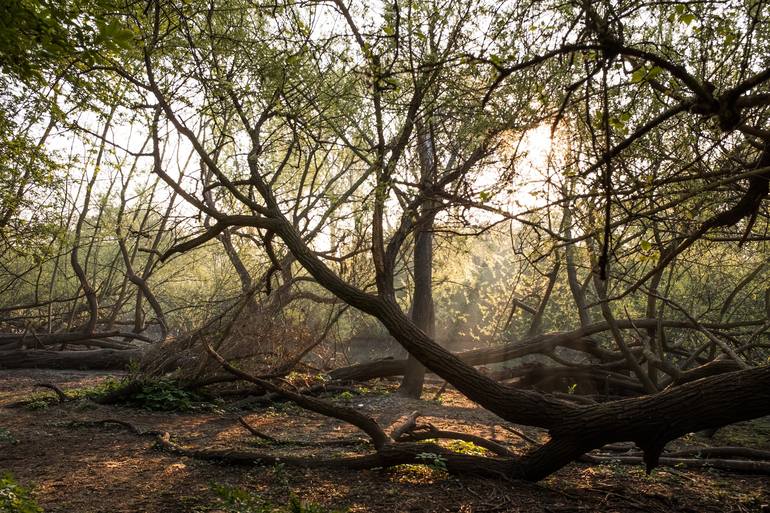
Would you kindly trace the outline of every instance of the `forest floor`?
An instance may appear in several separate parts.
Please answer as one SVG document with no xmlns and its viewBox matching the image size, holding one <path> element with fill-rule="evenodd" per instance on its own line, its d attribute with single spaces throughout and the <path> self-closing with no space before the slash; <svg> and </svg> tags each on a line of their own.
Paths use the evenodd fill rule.
<svg viewBox="0 0 770 513">
<path fill-rule="evenodd" d="M 740 475 L 714 470 L 657 469 L 648 477 L 642 467 L 615 463 L 596 465 L 574 463 L 539 483 L 450 476 L 436 466 L 412 465 L 386 470 L 350 471 L 310 470 L 278 465 L 267 467 L 226 465 L 182 457 L 157 450 L 152 437 L 141 437 L 118 425 L 86 426 L 83 422 L 114 418 L 130 422 L 142 430 L 166 430 L 182 446 L 268 450 L 277 454 L 333 456 L 366 452 L 366 446 L 282 444 L 264 445 L 236 421 L 242 414 L 253 427 L 276 438 L 298 442 L 363 438 L 348 425 L 285 404 L 239 413 L 216 408 L 184 413 L 154 412 L 124 407 L 98 405 L 86 400 L 47 405 L 44 400 L 22 407 L 7 407 L 15 402 L 52 393 L 33 387 L 38 382 L 55 383 L 66 390 L 98 385 L 110 375 L 92 372 L 27 370 L 0 372 L 0 475 L 10 470 L 18 482 L 33 489 L 32 496 L 48 513 L 147 512 L 180 512 L 201 513 L 286 511 L 292 496 L 302 501 L 308 513 L 327 511 L 372 512 L 648 512 L 745 512 L 770 510 L 770 480 L 765 476 Z M 383 384 L 358 395 L 343 394 L 334 400 L 347 401 L 389 426 L 417 409 L 423 415 L 419 418 L 441 428 L 472 433 L 510 444 L 513 450 L 524 452 L 528 443 L 500 427 L 508 424 L 449 390 L 438 401 L 405 399 L 391 393 L 393 386 Z M 740 445 L 770 450 L 770 417 L 727 427 L 710 440 L 692 434 L 674 443 L 676 447 Z M 537 441 L 546 435 L 538 429 L 515 427 Z M 237 499 L 251 504 L 250 508 L 233 506 Z M 433 397 L 435 390 L 428 389 L 423 397 Z"/>
</svg>

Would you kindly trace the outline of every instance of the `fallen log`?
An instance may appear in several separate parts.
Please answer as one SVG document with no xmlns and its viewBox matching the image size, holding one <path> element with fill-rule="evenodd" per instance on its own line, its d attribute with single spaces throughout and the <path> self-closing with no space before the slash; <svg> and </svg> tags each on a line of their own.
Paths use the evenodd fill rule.
<svg viewBox="0 0 770 513">
<path fill-rule="evenodd" d="M 0 334 L 0 344 L 4 345 L 14 343 L 18 344 L 28 342 L 31 344 L 48 345 L 65 344 L 86 343 L 95 344 L 98 339 L 118 338 L 133 339 L 151 343 L 155 341 L 145 335 L 139 333 L 115 331 L 107 332 L 77 332 L 42 334 L 34 334 L 24 333 L 20 334 L 12 333 L 6 333 Z"/>
<path fill-rule="evenodd" d="M 137 361 L 143 356 L 143 351 L 139 349 L 125 350 L 105 349 L 74 351 L 24 350 L 0 351 L 0 368 L 10 369 L 31 368 L 65 369 L 78 370 L 125 370 L 132 361 Z"/>
<path fill-rule="evenodd" d="M 694 468 L 698 469 L 707 468 L 711 468 L 739 473 L 754 474 L 761 474 L 765 475 L 770 474 L 770 461 L 726 459 L 702 459 L 688 458 L 660 457 L 658 463 L 661 466 L 680 468 Z M 637 465 L 643 462 L 643 456 L 598 456 L 586 454 L 579 458 L 579 461 L 593 464 L 602 463 L 617 463 L 633 465 Z"/>
</svg>

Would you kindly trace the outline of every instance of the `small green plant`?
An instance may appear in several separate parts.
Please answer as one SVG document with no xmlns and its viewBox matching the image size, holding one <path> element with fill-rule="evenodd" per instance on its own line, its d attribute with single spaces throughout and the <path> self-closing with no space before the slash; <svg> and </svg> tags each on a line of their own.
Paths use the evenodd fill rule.
<svg viewBox="0 0 770 513">
<path fill-rule="evenodd" d="M 139 360 L 133 359 L 131 359 L 127 367 L 128 376 L 133 377 L 139 376 L 140 374 L 140 365 Z"/>
<path fill-rule="evenodd" d="M 210 486 L 212 490 L 217 496 L 219 500 L 219 504 L 227 513 L 269 513 L 273 508 L 258 495 L 252 492 L 239 488 L 228 485 L 212 483 Z"/>
<path fill-rule="evenodd" d="M 118 390 L 125 386 L 125 381 L 112 378 L 109 378 L 97 384 L 92 386 L 73 389 L 66 392 L 68 396 L 74 399 L 97 399 L 105 396 L 108 394 Z"/>
<path fill-rule="evenodd" d="M 291 415 L 303 411 L 302 408 L 293 403 L 293 402 L 288 401 L 276 403 L 272 408 L 272 412 L 276 414 L 282 414 Z"/>
<path fill-rule="evenodd" d="M 82 392 L 88 394 L 90 398 L 104 397 L 113 393 L 117 398 L 115 402 L 124 404 L 131 407 L 157 411 L 189 411 L 205 409 L 211 409 L 213 405 L 194 393 L 180 387 L 173 379 L 135 379 L 131 380 L 127 379 L 119 381 L 109 380 L 98 387 Z"/>
<path fill-rule="evenodd" d="M 42 513 L 43 509 L 30 497 L 31 490 L 18 484 L 13 476 L 9 473 L 5 473 L 0 478 L 0 513 Z"/>
<path fill-rule="evenodd" d="M 338 394 L 336 397 L 339 400 L 346 401 L 350 401 L 354 398 L 354 394 L 351 392 L 346 390 Z"/>
<path fill-rule="evenodd" d="M 195 409 L 194 404 L 199 398 L 194 394 L 188 391 L 182 389 L 172 380 L 161 379 L 159 380 L 148 380 L 141 383 L 140 390 L 129 399 L 128 403 L 145 409 L 157 411 L 189 411 Z"/>
<path fill-rule="evenodd" d="M 302 501 L 296 494 L 290 493 L 288 505 L 282 507 L 274 504 L 263 498 L 258 494 L 234 486 L 212 483 L 211 488 L 218 498 L 218 506 L 228 513 L 343 513 L 339 510 L 331 511 L 322 506 L 315 503 Z"/>
<path fill-rule="evenodd" d="M 65 391 L 68 401 L 77 401 L 87 399 L 95 400 L 123 387 L 125 384 L 125 381 L 109 378 L 96 385 L 92 386 L 70 389 Z M 49 392 L 32 393 L 23 404 L 25 408 L 31 410 L 42 410 L 60 402 L 60 398 Z M 84 404 L 80 401 L 79 405 Z"/>
<path fill-rule="evenodd" d="M 296 494 L 291 494 L 289 501 L 288 510 L 289 513 L 342 513 L 342 510 L 337 510 L 331 511 L 320 505 L 310 502 L 302 502 Z"/>
<path fill-rule="evenodd" d="M 280 486 L 286 489 L 290 489 L 289 477 L 286 471 L 286 467 L 284 463 L 275 463 L 272 468 L 273 478 L 277 481 Z"/>
<path fill-rule="evenodd" d="M 8 429 L 0 427 L 0 444 L 16 444 L 17 442 L 16 438 L 12 435 Z"/>
<path fill-rule="evenodd" d="M 37 393 L 31 395 L 23 404 L 24 408 L 31 410 L 42 410 L 47 409 L 51 405 L 57 402 L 57 399 L 52 395 L 47 394 L 43 393 Z"/>
<path fill-rule="evenodd" d="M 434 470 L 445 472 L 447 471 L 446 460 L 444 457 L 435 453 L 425 452 L 417 454 L 417 459 L 422 461 L 424 465 L 429 467 Z"/>
<path fill-rule="evenodd" d="M 577 383 L 572 383 L 574 384 L 569 385 L 567 391 L 568 394 L 573 395 L 575 394 L 577 386 Z"/>
<path fill-rule="evenodd" d="M 487 451 L 486 449 L 475 444 L 475 443 L 462 440 L 450 440 L 445 443 L 446 448 L 454 452 L 462 454 L 483 456 L 481 455 L 486 455 Z"/>
</svg>

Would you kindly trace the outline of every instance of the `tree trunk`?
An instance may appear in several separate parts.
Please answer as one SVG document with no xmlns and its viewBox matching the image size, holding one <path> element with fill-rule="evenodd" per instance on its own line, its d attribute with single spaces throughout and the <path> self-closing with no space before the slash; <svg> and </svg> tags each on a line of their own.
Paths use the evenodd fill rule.
<svg viewBox="0 0 770 513">
<path fill-rule="evenodd" d="M 428 199 L 420 209 L 420 220 L 415 231 L 414 260 L 414 279 L 415 283 L 411 314 L 412 322 L 430 337 L 434 339 L 435 327 L 435 316 L 432 292 L 432 273 L 434 204 Z M 432 141 L 429 131 L 418 121 L 418 152 L 419 156 L 422 190 L 430 184 L 435 173 L 435 164 Z M 406 369 L 399 391 L 403 396 L 419 399 L 423 388 L 425 372 L 425 367 L 411 353 L 408 358 Z"/>
<path fill-rule="evenodd" d="M 138 361 L 144 353 L 140 350 L 127 350 L 99 349 L 101 350 L 71 351 L 26 350 L 0 351 L 0 368 L 10 369 L 25 368 L 69 369 L 78 370 L 125 370 L 132 361 Z"/>
<path fill-rule="evenodd" d="M 415 244 L 414 261 L 414 271 L 415 285 L 411 316 L 414 324 L 432 338 L 435 334 L 435 316 L 432 292 L 432 234 L 430 230 L 421 229 L 418 233 Z M 423 388 L 425 373 L 425 367 L 410 354 L 407 361 L 403 380 L 399 389 L 400 393 L 406 397 L 419 398 Z"/>
</svg>

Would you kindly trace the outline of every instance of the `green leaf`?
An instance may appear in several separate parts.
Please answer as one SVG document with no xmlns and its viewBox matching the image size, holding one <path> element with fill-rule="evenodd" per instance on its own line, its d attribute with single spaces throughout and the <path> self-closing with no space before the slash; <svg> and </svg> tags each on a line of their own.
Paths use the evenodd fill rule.
<svg viewBox="0 0 770 513">
<path fill-rule="evenodd" d="M 632 74 L 631 79 L 632 83 L 637 83 L 641 82 L 644 78 L 646 74 L 646 69 L 643 67 L 638 67 Z"/>
</svg>

